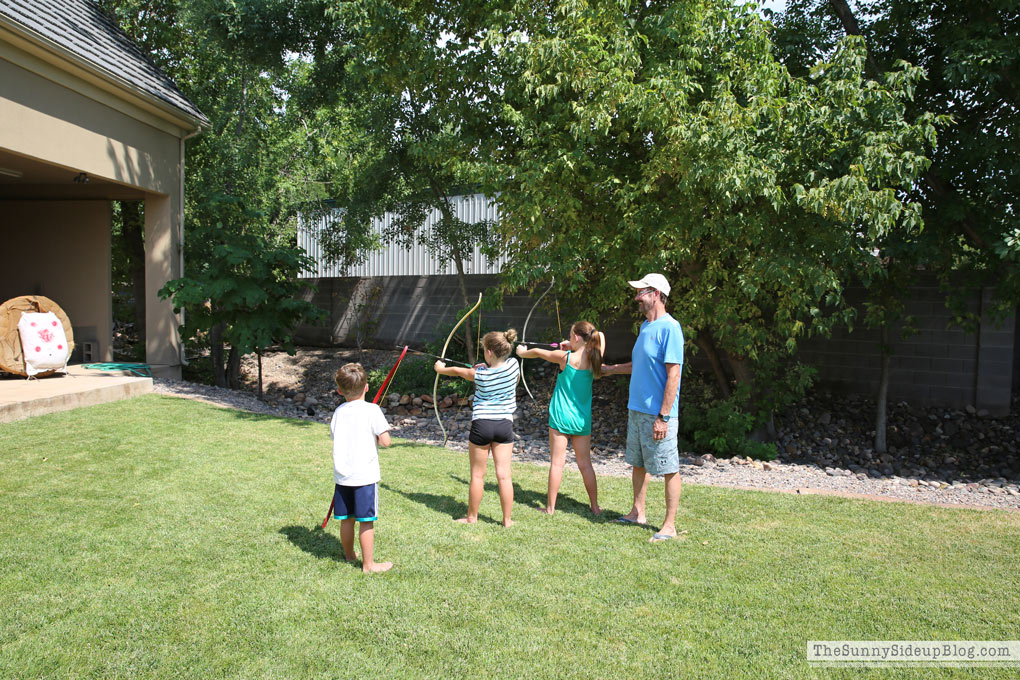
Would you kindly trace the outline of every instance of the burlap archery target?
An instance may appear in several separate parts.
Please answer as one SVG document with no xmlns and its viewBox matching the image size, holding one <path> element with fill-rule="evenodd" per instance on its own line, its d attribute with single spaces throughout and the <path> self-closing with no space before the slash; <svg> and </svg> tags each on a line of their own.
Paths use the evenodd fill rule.
<svg viewBox="0 0 1020 680">
<path fill-rule="evenodd" d="M 13 298 L 0 305 L 0 370 L 18 375 L 27 376 L 26 365 L 18 326 L 23 313 L 43 313 L 52 312 L 60 322 L 67 341 L 67 351 L 69 355 L 74 347 L 73 332 L 69 318 L 59 305 L 49 298 L 39 295 L 32 295 Z M 47 375 L 54 371 L 46 371 L 38 375 Z"/>
</svg>

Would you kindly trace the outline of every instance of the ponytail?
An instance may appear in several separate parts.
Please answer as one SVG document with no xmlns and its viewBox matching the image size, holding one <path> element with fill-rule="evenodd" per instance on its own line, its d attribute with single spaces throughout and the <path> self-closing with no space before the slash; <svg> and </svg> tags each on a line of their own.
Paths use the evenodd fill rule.
<svg viewBox="0 0 1020 680">
<path fill-rule="evenodd" d="M 575 323 L 571 329 L 571 332 L 579 336 L 585 342 L 585 346 L 595 379 L 601 377 L 601 372 L 603 360 L 600 338 L 599 333 L 593 324 L 585 321 L 580 321 Z"/>
<path fill-rule="evenodd" d="M 482 340 L 483 347 L 491 351 L 499 359 L 506 359 L 511 353 L 513 344 L 517 338 L 517 334 L 516 330 L 511 328 L 505 332 L 493 331 L 486 333 Z"/>
</svg>

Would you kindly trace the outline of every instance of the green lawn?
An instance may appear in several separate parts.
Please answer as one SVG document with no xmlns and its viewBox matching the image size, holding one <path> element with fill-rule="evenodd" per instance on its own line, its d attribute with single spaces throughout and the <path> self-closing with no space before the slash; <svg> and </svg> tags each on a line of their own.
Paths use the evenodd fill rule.
<svg viewBox="0 0 1020 680">
<path fill-rule="evenodd" d="M 838 669 L 811 667 L 804 662 L 806 640 L 1014 640 L 1020 638 L 1020 515 L 685 486 L 677 525 L 690 530 L 685 541 L 649 545 L 650 529 L 591 519 L 579 475 L 567 474 L 555 518 L 530 509 L 544 501 L 545 467 L 516 465 L 516 527 L 501 529 L 492 471 L 478 526 L 452 523 L 466 508 L 467 455 L 401 441 L 385 452 L 376 558 L 397 563 L 388 574 L 369 576 L 342 561 L 338 522 L 318 530 L 333 491 L 327 426 L 225 410 L 190 401 L 152 396 L 0 425 L 0 678 L 229 678 L 472 677 L 500 678 L 835 677 L 1015 677 L 1017 668 Z M 629 479 L 602 478 L 599 498 L 611 518 L 630 509 Z M 650 488 L 649 518 L 662 518 L 662 481 Z"/>
</svg>

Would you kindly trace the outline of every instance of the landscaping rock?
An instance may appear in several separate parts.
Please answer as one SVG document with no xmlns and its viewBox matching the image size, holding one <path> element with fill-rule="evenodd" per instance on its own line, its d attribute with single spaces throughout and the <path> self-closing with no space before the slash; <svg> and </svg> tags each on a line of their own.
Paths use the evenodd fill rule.
<svg viewBox="0 0 1020 680">
<path fill-rule="evenodd" d="M 775 418 L 779 460 L 749 464 L 744 456 L 718 459 L 711 452 L 692 450 L 682 451 L 681 476 L 687 482 L 783 489 L 814 488 L 932 502 L 966 503 L 1020 509 L 1020 462 L 1016 445 L 1020 439 L 1020 402 L 1015 401 L 1011 415 L 1002 419 L 979 415 L 978 409 L 918 408 L 901 401 L 888 407 L 888 452 L 873 451 L 873 403 L 865 397 L 841 396 L 818 390 Z M 291 358 L 283 352 L 268 352 L 262 357 L 267 401 L 259 402 L 253 394 L 182 382 L 155 380 L 155 390 L 254 411 L 328 422 L 333 408 L 343 400 L 333 392 L 332 376 L 341 364 L 358 360 L 368 369 L 388 369 L 393 363 L 392 353 L 367 349 L 362 356 L 353 350 L 302 348 Z M 626 382 L 596 381 L 593 398 L 593 461 L 599 474 L 631 474 L 623 458 L 626 436 Z M 535 403 L 521 392 L 514 428 L 521 439 L 515 448 L 514 459 L 548 464 L 548 401 L 557 374 L 545 369 L 528 377 Z M 423 442 L 441 443 L 442 435 L 429 406 L 431 395 L 390 395 L 386 411 L 395 436 Z M 443 421 L 451 435 L 447 448 L 465 450 L 471 399 L 444 395 Z M 241 373 L 255 392 L 255 363 L 244 358 Z M 574 466 L 573 450 L 568 448 L 568 465 Z M 297 409 L 294 398 L 299 395 L 303 404 Z M 317 402 L 310 395 L 323 395 Z"/>
</svg>

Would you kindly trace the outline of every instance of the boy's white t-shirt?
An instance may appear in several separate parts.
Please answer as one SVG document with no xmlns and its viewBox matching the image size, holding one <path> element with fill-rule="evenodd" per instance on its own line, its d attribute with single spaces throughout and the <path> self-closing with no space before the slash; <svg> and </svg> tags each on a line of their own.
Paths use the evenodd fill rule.
<svg viewBox="0 0 1020 680">
<path fill-rule="evenodd" d="M 362 486 L 379 482 L 381 478 L 376 437 L 390 429 L 381 408 L 376 404 L 361 399 L 338 406 L 331 420 L 330 429 L 333 445 L 334 480 L 336 484 L 347 486 Z"/>
</svg>

